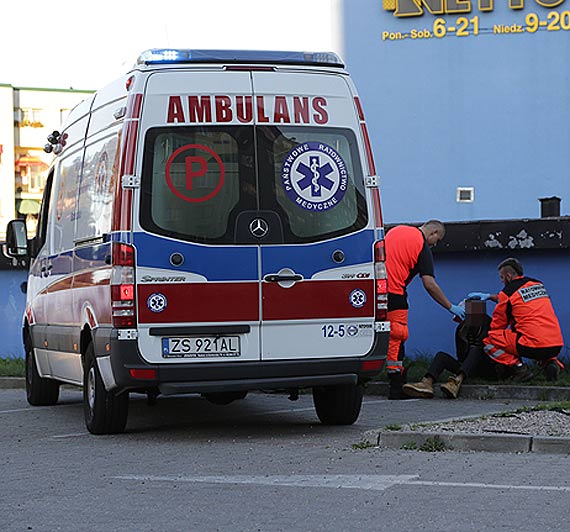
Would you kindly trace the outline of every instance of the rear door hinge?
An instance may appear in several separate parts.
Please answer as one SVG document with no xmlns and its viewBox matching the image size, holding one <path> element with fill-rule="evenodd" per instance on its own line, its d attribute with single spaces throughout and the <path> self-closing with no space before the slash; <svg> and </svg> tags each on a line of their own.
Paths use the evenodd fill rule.
<svg viewBox="0 0 570 532">
<path fill-rule="evenodd" d="M 123 189 L 136 189 L 140 187 L 140 177 L 135 175 L 124 175 L 121 179 L 121 184 Z"/>
<path fill-rule="evenodd" d="M 375 175 L 373 176 L 366 176 L 365 179 L 365 186 L 368 188 L 374 188 L 379 186 L 379 180 L 380 182 L 379 176 Z"/>
</svg>

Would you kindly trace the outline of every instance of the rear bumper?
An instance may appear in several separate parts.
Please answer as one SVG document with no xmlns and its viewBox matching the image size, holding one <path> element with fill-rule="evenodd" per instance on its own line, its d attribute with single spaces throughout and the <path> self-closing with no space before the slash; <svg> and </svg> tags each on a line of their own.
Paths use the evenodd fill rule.
<svg viewBox="0 0 570 532">
<path fill-rule="evenodd" d="M 270 361 L 211 362 L 184 364 L 147 364 L 140 354 L 136 340 L 117 340 L 117 330 L 109 330 L 110 335 L 105 342 L 100 334 L 95 343 L 103 347 L 103 343 L 110 343 L 110 352 L 96 348 L 96 353 L 109 358 L 115 387 L 121 390 L 145 390 L 154 389 L 165 395 L 189 393 L 208 393 L 229 391 L 270 390 L 344 384 L 353 384 L 366 382 L 380 373 L 386 358 L 389 336 L 389 332 L 377 332 L 372 350 L 364 357 L 274 360 Z M 131 370 L 150 370 L 156 370 L 156 379 L 135 379 L 131 374 Z"/>
</svg>

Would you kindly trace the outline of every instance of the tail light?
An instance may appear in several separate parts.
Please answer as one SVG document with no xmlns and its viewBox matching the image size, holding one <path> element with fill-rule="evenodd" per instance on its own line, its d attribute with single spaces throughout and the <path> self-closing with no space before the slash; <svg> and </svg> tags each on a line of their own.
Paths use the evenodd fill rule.
<svg viewBox="0 0 570 532">
<path fill-rule="evenodd" d="M 376 313 L 376 321 L 381 321 L 386 320 L 387 316 L 388 291 L 387 282 L 387 273 L 385 263 L 385 248 L 383 239 L 375 242 L 374 247 L 374 261 L 375 283 Z"/>
<path fill-rule="evenodd" d="M 112 305 L 112 321 L 113 327 L 120 328 L 132 328 L 136 326 L 135 287 L 134 250 L 133 246 L 123 243 L 113 242 L 112 247 L 111 299 Z"/>
</svg>

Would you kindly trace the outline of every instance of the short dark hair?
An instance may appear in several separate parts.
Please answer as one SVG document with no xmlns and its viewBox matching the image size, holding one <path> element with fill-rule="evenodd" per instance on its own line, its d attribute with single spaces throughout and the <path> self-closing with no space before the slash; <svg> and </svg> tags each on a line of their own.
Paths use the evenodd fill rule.
<svg viewBox="0 0 570 532">
<path fill-rule="evenodd" d="M 433 219 L 424 223 L 422 226 L 423 227 L 430 231 L 438 231 L 441 237 L 441 239 L 443 239 L 446 233 L 445 225 L 441 221 Z"/>
<path fill-rule="evenodd" d="M 509 268 L 513 270 L 513 272 L 520 276 L 523 275 L 523 267 L 521 263 L 515 258 L 510 257 L 502 261 L 498 266 L 498 270 L 505 268 Z"/>
</svg>

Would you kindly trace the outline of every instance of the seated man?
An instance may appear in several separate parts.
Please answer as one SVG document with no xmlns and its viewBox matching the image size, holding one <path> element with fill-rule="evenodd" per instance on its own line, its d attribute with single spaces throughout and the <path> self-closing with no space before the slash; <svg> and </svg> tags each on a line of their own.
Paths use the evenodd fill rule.
<svg viewBox="0 0 570 532">
<path fill-rule="evenodd" d="M 491 318 L 479 307 L 475 312 L 469 302 L 466 306 L 466 320 L 456 328 L 455 340 L 457 359 L 447 353 L 440 351 L 436 354 L 422 380 L 418 382 L 405 384 L 402 389 L 409 397 L 424 398 L 432 398 L 434 394 L 433 386 L 445 369 L 455 375 L 461 374 L 467 377 L 480 377 L 488 379 L 497 379 L 497 365 L 483 353 L 483 338 L 487 335 Z"/>
</svg>

